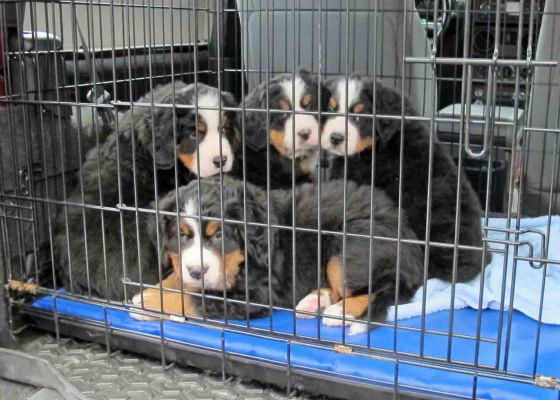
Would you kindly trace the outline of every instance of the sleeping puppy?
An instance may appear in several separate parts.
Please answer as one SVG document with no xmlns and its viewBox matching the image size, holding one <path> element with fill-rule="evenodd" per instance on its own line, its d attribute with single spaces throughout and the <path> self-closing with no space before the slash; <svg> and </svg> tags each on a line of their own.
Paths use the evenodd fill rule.
<svg viewBox="0 0 560 400">
<path fill-rule="evenodd" d="M 270 188 L 292 188 L 292 163 L 295 162 L 295 184 L 310 181 L 315 170 L 319 136 L 319 123 L 317 114 L 306 114 L 306 112 L 316 112 L 326 106 L 329 94 L 323 84 L 319 86 L 317 76 L 303 69 L 298 69 L 293 75 L 289 73 L 276 76 L 267 82 L 263 82 L 246 96 L 245 106 L 248 110 L 257 109 L 261 111 L 246 111 L 244 125 L 242 113 L 238 113 L 238 127 L 244 128 L 245 142 L 247 180 L 262 187 L 267 187 L 267 144 L 270 150 Z M 238 156 L 234 175 L 243 179 L 243 158 Z"/>
<path fill-rule="evenodd" d="M 158 252 L 155 240 L 148 232 L 155 216 L 148 214 L 115 209 L 119 203 L 131 207 L 149 208 L 156 197 L 156 178 L 158 194 L 175 186 L 175 164 L 179 162 L 179 182 L 187 182 L 197 175 L 203 177 L 231 171 L 237 140 L 234 116 L 218 108 L 233 105 L 232 96 L 202 84 L 196 86 L 179 82 L 158 87 L 140 99 L 136 103 L 156 103 L 153 108 L 138 105 L 120 116 L 117 131 L 112 132 L 102 144 L 89 152 L 82 166 L 81 182 L 66 198 L 71 203 L 86 204 L 86 208 L 79 206 L 66 206 L 58 213 L 55 236 L 55 241 L 59 262 L 58 275 L 66 289 L 72 293 L 90 295 L 122 301 L 138 291 L 138 287 L 131 287 L 126 296 L 122 279 L 153 284 L 159 282 L 158 263 Z M 191 106 L 187 108 L 169 107 L 173 104 Z M 197 113 L 193 107 L 196 103 L 200 107 Z M 102 211 L 95 206 L 107 207 Z"/>
<path fill-rule="evenodd" d="M 196 181 L 179 189 L 178 193 L 171 193 L 160 202 L 161 211 L 168 213 L 161 221 L 160 231 L 163 237 L 163 256 L 172 266 L 173 271 L 162 283 L 163 288 L 187 291 L 191 294 L 163 290 L 163 305 L 159 289 L 149 289 L 133 297 L 133 304 L 147 309 L 182 315 L 214 318 L 247 319 L 263 315 L 271 311 L 269 306 L 294 309 L 297 303 L 317 287 L 317 276 L 320 275 L 323 299 L 321 306 L 326 306 L 323 321 L 326 325 L 342 325 L 343 307 L 347 318 L 364 318 L 369 306 L 372 321 L 385 320 L 388 305 L 395 303 L 397 241 L 377 239 L 373 240 L 371 281 L 369 271 L 370 197 L 374 203 L 373 230 L 376 237 L 397 238 L 397 212 L 393 203 L 383 192 L 365 185 L 359 186 L 349 181 L 347 187 L 347 233 L 366 237 L 347 236 L 345 250 L 341 234 L 321 233 L 321 260 L 317 260 L 319 242 L 317 232 L 296 231 L 296 266 L 292 266 L 292 190 L 271 190 L 270 231 L 267 227 L 266 191 L 248 182 L 246 189 L 246 227 L 244 221 L 244 182 L 225 176 L 222 190 L 218 179 L 200 181 L 200 204 Z M 416 244 L 401 243 L 399 301 L 407 301 L 422 282 L 421 247 Z M 342 232 L 343 218 L 343 181 L 332 181 L 322 185 L 321 206 L 321 228 L 331 232 Z M 304 184 L 296 187 L 296 227 L 316 230 L 318 226 L 317 189 L 316 184 Z M 402 239 L 416 239 L 403 214 Z M 133 313 L 134 318 L 147 319 L 152 317 Z M 204 291 L 204 300 L 197 294 Z M 220 199 L 223 199 L 223 219 Z M 224 305 L 224 292 L 228 299 Z"/>
<path fill-rule="evenodd" d="M 321 147 L 333 155 L 331 162 L 331 178 L 336 179 L 344 176 L 344 160 L 347 153 L 347 178 L 362 184 L 372 184 L 372 153 L 375 152 L 375 186 L 384 190 L 396 204 L 399 200 L 399 169 L 401 133 L 401 119 L 377 118 L 373 122 L 373 79 L 353 73 L 348 79 L 336 78 L 328 83 L 331 92 L 328 110 L 341 113 L 348 112 L 348 121 L 342 116 L 329 117 L 322 128 Z M 454 244 L 455 232 L 456 194 L 459 176 L 461 176 L 460 220 L 458 244 L 480 247 L 482 243 L 480 218 L 482 213 L 478 198 L 464 173 L 460 175 L 454 162 L 442 144 L 434 137 L 433 144 L 432 189 L 429 241 Z M 404 120 L 404 158 L 402 176 L 402 209 L 406 212 L 410 225 L 420 240 L 426 240 L 426 231 L 428 180 L 430 146 L 429 127 L 421 121 Z M 401 96 L 395 91 L 376 83 L 375 114 L 395 117 L 417 115 L 406 98 L 402 111 Z M 428 276 L 451 281 L 453 273 L 453 249 L 431 245 L 429 249 Z M 462 250 L 458 254 L 456 278 L 459 283 L 474 278 L 482 269 L 482 252 Z"/>
</svg>

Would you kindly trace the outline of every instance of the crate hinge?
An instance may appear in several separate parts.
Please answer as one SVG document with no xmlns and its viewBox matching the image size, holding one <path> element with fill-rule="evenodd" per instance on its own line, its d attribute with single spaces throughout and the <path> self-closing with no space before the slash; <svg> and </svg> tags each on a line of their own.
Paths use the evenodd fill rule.
<svg viewBox="0 0 560 400">
<path fill-rule="evenodd" d="M 555 389 L 560 389 L 560 379 L 548 376 L 539 375 L 537 376 L 536 376 L 534 384 L 537 386 L 546 388 Z"/>
</svg>

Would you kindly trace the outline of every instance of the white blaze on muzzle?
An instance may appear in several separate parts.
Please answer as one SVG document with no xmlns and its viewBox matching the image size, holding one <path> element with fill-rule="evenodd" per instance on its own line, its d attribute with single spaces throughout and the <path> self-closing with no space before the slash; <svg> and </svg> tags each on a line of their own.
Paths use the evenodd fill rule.
<svg viewBox="0 0 560 400">
<path fill-rule="evenodd" d="M 229 141 L 221 131 L 220 122 L 223 124 L 223 120 L 225 116 L 220 117 L 218 108 L 221 100 L 217 93 L 208 93 L 199 97 L 198 106 L 216 108 L 211 110 L 201 109 L 198 110 L 199 115 L 205 122 L 207 129 L 203 140 L 199 143 L 198 148 L 193 155 L 193 159 L 191 172 L 200 177 L 208 177 L 214 175 L 219 174 L 220 170 L 225 173 L 231 171 L 234 157 L 232 148 Z"/>
<path fill-rule="evenodd" d="M 202 233 L 198 218 L 194 218 L 184 217 L 193 235 L 193 237 L 188 246 L 182 246 L 180 258 L 183 282 L 186 286 L 202 288 L 204 278 L 204 288 L 212 290 L 217 290 L 223 288 L 222 267 L 221 257 L 214 251 L 205 247 L 202 238 Z M 198 215 L 198 208 L 194 199 L 189 199 L 185 205 L 185 213 L 188 215 Z"/>
<path fill-rule="evenodd" d="M 339 156 L 355 154 L 358 150 L 358 146 L 360 142 L 360 135 L 358 127 L 349 119 L 348 122 L 345 116 L 336 116 L 328 119 L 323 128 L 321 136 L 321 147 L 330 152 Z M 337 101 L 339 113 L 344 113 L 346 109 L 350 114 L 352 107 L 359 99 L 362 86 L 361 81 L 354 79 L 347 80 L 341 77 L 336 84 L 333 90 L 333 95 Z"/>
<path fill-rule="evenodd" d="M 305 153 L 311 148 L 317 146 L 319 134 L 319 126 L 316 118 L 311 115 L 298 114 L 294 115 L 290 115 L 286 120 L 284 127 L 285 134 L 284 143 L 288 153 L 286 154 L 290 157 L 296 156 L 297 157 Z"/>
<path fill-rule="evenodd" d="M 321 147 L 326 150 L 334 154 L 341 156 L 345 155 L 346 147 L 345 141 L 348 141 L 347 150 L 347 155 L 351 155 L 356 153 L 360 138 L 359 131 L 355 125 L 355 124 L 350 121 L 346 122 L 346 117 L 338 116 L 327 120 L 321 136 Z"/>
<path fill-rule="evenodd" d="M 284 96 L 291 105 L 291 110 L 289 115 L 284 124 L 284 145 L 287 152 L 286 156 L 291 157 L 297 157 L 309 151 L 310 148 L 317 146 L 319 138 L 319 126 L 317 118 L 313 115 L 297 113 L 306 111 L 301 106 L 301 102 L 306 92 L 305 87 L 305 83 L 300 77 L 296 77 L 294 82 L 287 80 L 280 83 Z"/>
</svg>

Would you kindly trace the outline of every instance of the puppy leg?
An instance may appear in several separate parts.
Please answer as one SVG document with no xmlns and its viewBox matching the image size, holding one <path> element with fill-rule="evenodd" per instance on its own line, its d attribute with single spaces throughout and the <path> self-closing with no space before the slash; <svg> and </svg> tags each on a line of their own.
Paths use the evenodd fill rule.
<svg viewBox="0 0 560 400">
<path fill-rule="evenodd" d="M 315 290 L 306 296 L 298 303 L 296 307 L 296 311 L 305 311 L 305 313 L 296 313 L 296 318 L 300 318 L 305 319 L 314 318 L 318 315 L 313 315 L 312 313 L 318 314 L 326 307 L 330 306 L 332 303 L 332 291 L 328 288 L 321 288 L 319 291 Z"/>
<path fill-rule="evenodd" d="M 395 292 L 391 286 L 373 293 L 370 297 L 366 294 L 347 298 L 326 308 L 323 314 L 324 316 L 322 320 L 323 324 L 327 326 L 342 326 L 343 322 L 342 317 L 353 319 L 361 319 L 368 320 L 368 313 L 370 322 L 378 322 L 386 320 L 388 307 L 394 304 Z M 345 320 L 344 326 L 350 326 L 349 335 L 353 335 L 367 332 L 371 327 L 365 322 L 353 322 Z"/>
<path fill-rule="evenodd" d="M 295 318 L 314 318 L 315 316 L 307 313 L 317 313 L 330 306 L 341 298 L 344 294 L 348 296 L 351 293 L 343 291 L 343 286 L 342 263 L 338 257 L 332 257 L 327 264 L 327 277 L 329 288 L 321 288 L 318 292 L 315 290 L 301 300 L 296 307 L 296 311 L 306 311 L 307 314 L 297 313 Z"/>
<path fill-rule="evenodd" d="M 364 295 L 360 295 L 346 298 L 339 302 L 331 305 L 324 310 L 322 321 L 325 326 L 341 326 L 343 325 L 347 326 L 351 324 L 351 321 L 343 320 L 343 316 L 345 318 L 355 319 L 361 317 L 367 310 L 368 304 L 370 303 L 368 294 Z"/>
<path fill-rule="evenodd" d="M 181 295 L 181 293 L 171 292 L 160 289 L 151 289 L 151 288 L 135 295 L 132 300 L 132 304 L 142 307 L 143 300 L 143 309 L 150 310 L 167 314 L 176 314 L 188 316 L 194 316 L 198 315 L 197 308 L 191 296 L 187 294 Z M 160 287 L 164 289 L 175 289 L 179 290 L 181 287 L 181 279 L 174 273 L 173 273 L 161 283 Z M 131 312 L 130 314 L 134 319 L 143 320 L 154 320 L 159 318 Z"/>
</svg>

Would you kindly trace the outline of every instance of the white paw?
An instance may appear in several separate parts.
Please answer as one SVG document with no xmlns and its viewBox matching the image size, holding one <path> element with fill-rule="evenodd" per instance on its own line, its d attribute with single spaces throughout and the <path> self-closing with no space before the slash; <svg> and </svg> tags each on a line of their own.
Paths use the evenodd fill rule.
<svg viewBox="0 0 560 400">
<path fill-rule="evenodd" d="M 343 309 L 341 303 L 336 303 L 326 308 L 323 313 L 322 323 L 326 326 L 343 326 L 343 321 L 345 326 L 351 325 L 351 321 L 346 320 L 344 321 L 342 320 L 343 314 Z M 355 317 L 349 314 L 345 314 L 345 318 L 349 318 L 353 319 Z M 331 318 L 336 317 L 338 318 Z"/>
<path fill-rule="evenodd" d="M 298 303 L 296 307 L 296 311 L 305 311 L 306 313 L 296 313 L 296 318 L 305 318 L 309 319 L 317 316 L 309 313 L 319 313 L 322 309 L 331 305 L 331 301 L 330 294 L 328 290 L 321 290 L 319 293 L 315 292 L 311 293 L 306 296 Z"/>
<path fill-rule="evenodd" d="M 134 319 L 142 321 L 151 321 L 159 319 L 156 317 L 150 316 L 146 314 L 142 314 L 133 312 L 129 312 L 129 315 Z M 139 293 L 132 297 L 131 303 L 136 306 L 141 307 L 142 305 L 142 297 L 141 293 Z M 149 296 L 151 295 L 148 295 L 144 294 L 144 299 Z"/>
<path fill-rule="evenodd" d="M 370 329 L 367 324 L 368 323 L 353 322 L 350 326 L 348 333 L 349 336 L 356 335 L 368 332 Z"/>
</svg>

